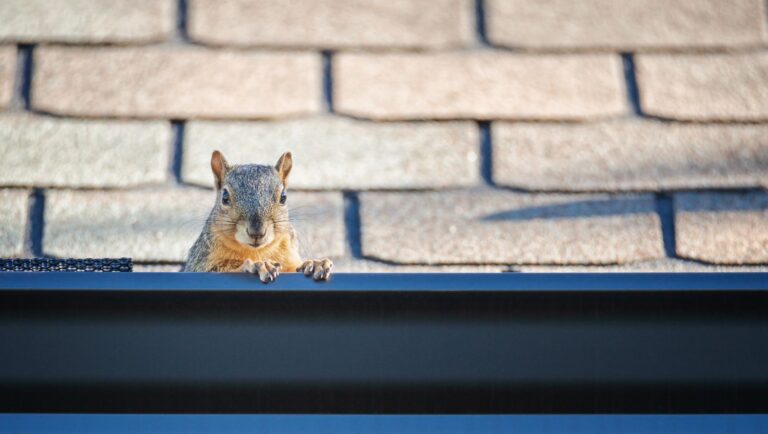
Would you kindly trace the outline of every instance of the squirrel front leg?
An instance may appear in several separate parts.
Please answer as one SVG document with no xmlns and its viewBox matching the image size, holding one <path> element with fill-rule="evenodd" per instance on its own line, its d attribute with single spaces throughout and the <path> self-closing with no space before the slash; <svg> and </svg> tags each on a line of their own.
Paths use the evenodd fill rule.
<svg viewBox="0 0 768 434">
<path fill-rule="evenodd" d="M 330 279 L 333 266 L 332 262 L 329 258 L 321 259 L 302 260 L 299 254 L 298 243 L 296 232 L 292 229 L 290 240 L 291 249 L 292 253 L 291 257 L 287 262 L 286 270 L 302 273 L 309 278 L 310 276 L 317 281 L 325 281 Z"/>
<path fill-rule="evenodd" d="M 256 274 L 258 274 L 260 280 L 264 283 L 268 283 L 273 281 L 279 276 L 281 268 L 281 264 L 277 262 L 267 261 L 257 261 L 255 262 L 250 259 L 246 259 L 238 271 Z M 295 268 L 296 272 L 302 273 L 309 278 L 310 276 L 317 281 L 324 281 L 329 280 L 334 265 L 330 259 L 326 258 L 324 259 L 308 260 L 304 261 L 301 265 Z"/>
<path fill-rule="evenodd" d="M 297 268 L 296 272 L 301 272 L 306 276 L 312 276 L 313 279 L 317 281 L 329 279 L 331 275 L 333 264 L 331 260 L 327 258 L 324 259 L 306 260 Z"/>
<path fill-rule="evenodd" d="M 258 274 L 260 280 L 264 283 L 268 283 L 274 281 L 279 275 L 281 267 L 280 263 L 268 261 L 259 261 L 255 262 L 250 259 L 246 259 L 241 266 L 239 271 L 254 274 Z"/>
</svg>

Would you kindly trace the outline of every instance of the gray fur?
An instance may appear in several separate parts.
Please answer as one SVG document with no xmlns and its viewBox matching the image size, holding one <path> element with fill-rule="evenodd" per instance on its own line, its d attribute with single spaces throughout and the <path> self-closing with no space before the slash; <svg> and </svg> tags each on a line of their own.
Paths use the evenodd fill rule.
<svg viewBox="0 0 768 434">
<path fill-rule="evenodd" d="M 263 220 L 267 219 L 271 213 L 277 201 L 276 193 L 283 185 L 274 167 L 263 165 L 239 165 L 233 167 L 226 175 L 224 185 L 229 191 L 232 197 L 233 206 L 242 217 L 248 220 L 256 218 Z M 216 205 L 221 206 L 219 200 Z"/>
<path fill-rule="evenodd" d="M 216 271 L 205 268 L 207 258 L 210 252 L 213 239 L 210 231 L 211 217 L 209 216 L 203 230 L 187 254 L 187 259 L 182 270 L 186 272 L 199 272 Z"/>
</svg>

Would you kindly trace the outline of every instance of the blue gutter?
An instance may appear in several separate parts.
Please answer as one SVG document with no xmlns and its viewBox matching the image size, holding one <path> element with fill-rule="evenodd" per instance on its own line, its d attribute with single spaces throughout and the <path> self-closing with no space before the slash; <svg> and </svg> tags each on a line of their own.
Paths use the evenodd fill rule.
<svg viewBox="0 0 768 434">
<path fill-rule="evenodd" d="M 0 273 L 0 410 L 7 412 L 147 413 L 457 413 L 768 413 L 768 275 L 759 273 L 687 274 L 339 274 L 329 283 L 316 283 L 301 276 L 285 275 L 268 286 L 249 275 L 164 273 Z"/>
</svg>

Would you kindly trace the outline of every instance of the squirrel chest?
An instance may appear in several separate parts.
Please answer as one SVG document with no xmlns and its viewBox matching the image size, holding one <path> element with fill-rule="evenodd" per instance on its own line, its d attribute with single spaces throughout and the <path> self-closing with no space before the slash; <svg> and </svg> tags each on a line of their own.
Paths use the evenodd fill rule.
<svg viewBox="0 0 768 434">
<path fill-rule="evenodd" d="M 241 244 L 233 239 L 225 238 L 216 240 L 212 246 L 208 258 L 208 264 L 207 269 L 226 272 L 239 270 L 245 260 L 249 259 L 254 262 L 270 261 L 281 263 L 284 271 L 293 272 L 301 265 L 295 238 L 291 235 L 282 235 L 277 238 L 269 245 L 257 249 Z"/>
</svg>

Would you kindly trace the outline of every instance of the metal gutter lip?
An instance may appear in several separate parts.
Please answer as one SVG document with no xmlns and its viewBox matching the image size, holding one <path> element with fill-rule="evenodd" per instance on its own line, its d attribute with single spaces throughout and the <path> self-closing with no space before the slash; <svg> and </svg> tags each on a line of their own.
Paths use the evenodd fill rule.
<svg viewBox="0 0 768 434">
<path fill-rule="evenodd" d="M 338 273 L 328 282 L 315 282 L 301 275 L 283 274 L 274 283 L 262 284 L 255 276 L 236 273 L 135 273 L 0 273 L 0 291 L 15 290 L 35 290 L 58 291 L 76 290 L 115 291 L 243 291 L 266 292 L 300 291 L 321 292 L 368 292 L 372 291 L 395 292 L 418 291 L 457 292 L 574 291 L 579 292 L 608 291 L 768 291 L 768 273 L 402 273 Z"/>
</svg>

